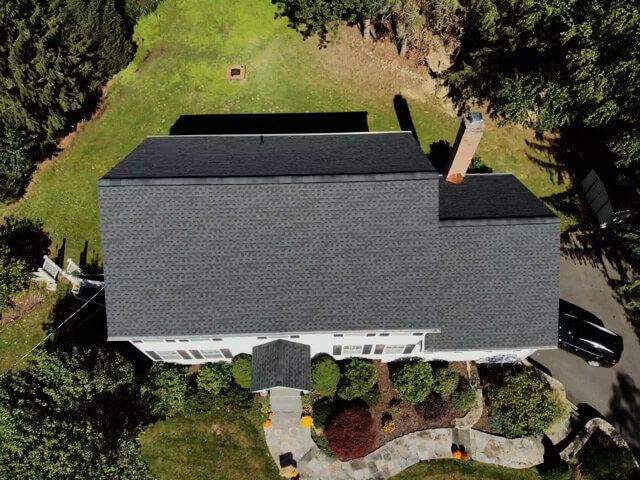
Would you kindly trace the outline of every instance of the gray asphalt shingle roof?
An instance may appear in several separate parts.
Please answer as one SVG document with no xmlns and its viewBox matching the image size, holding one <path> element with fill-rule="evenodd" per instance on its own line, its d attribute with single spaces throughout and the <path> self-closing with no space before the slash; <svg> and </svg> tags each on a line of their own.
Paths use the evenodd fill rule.
<svg viewBox="0 0 640 480">
<path fill-rule="evenodd" d="M 317 143 L 299 141 L 303 136 L 279 136 L 284 153 L 297 149 L 295 156 L 307 169 L 273 153 L 270 157 L 278 166 L 259 164 L 254 154 L 234 157 L 233 164 L 207 165 L 205 153 L 194 162 L 199 173 L 242 175 L 242 162 L 248 162 L 247 171 L 256 175 L 301 175 L 308 170 L 319 178 L 284 182 L 273 177 L 266 183 L 191 182 L 190 177 L 170 185 L 141 183 L 121 184 L 108 180 L 133 175 L 180 177 L 192 173 L 188 155 L 166 156 L 160 161 L 132 155 L 106 176 L 99 188 L 109 338 L 180 337 L 245 334 L 284 334 L 345 331 L 416 331 L 440 328 L 442 333 L 429 335 L 427 349 L 444 350 L 554 346 L 557 324 L 559 221 L 525 188 L 509 175 L 470 177 L 461 185 L 443 185 L 430 166 L 418 175 L 403 175 L 427 161 L 414 155 L 417 144 L 409 133 L 337 135 L 335 145 L 358 144 L 376 159 L 362 157 L 355 145 L 341 167 L 339 147 L 329 151 L 338 158 L 321 155 Z M 502 186 L 518 207 L 509 207 L 509 223 L 474 224 L 474 215 L 484 221 L 484 210 L 467 202 L 489 207 Z M 213 137 L 191 137 L 190 151 L 210 151 Z M 232 144 L 252 143 L 248 151 L 255 152 L 254 137 L 235 137 Z M 464 212 L 460 218 L 446 211 L 454 204 Z M 391 166 L 384 175 L 384 158 L 392 155 Z M 455 222 L 440 221 L 438 214 L 439 210 Z M 214 137 L 227 146 L 230 137 Z M 386 138 L 394 148 L 384 147 Z M 158 171 L 146 172 L 152 164 Z"/>
<path fill-rule="evenodd" d="M 308 391 L 311 391 L 311 364 L 310 345 L 279 339 L 254 347 L 252 353 L 252 364 L 251 391 L 257 391 L 269 389 L 275 387 L 285 387 Z"/>
</svg>

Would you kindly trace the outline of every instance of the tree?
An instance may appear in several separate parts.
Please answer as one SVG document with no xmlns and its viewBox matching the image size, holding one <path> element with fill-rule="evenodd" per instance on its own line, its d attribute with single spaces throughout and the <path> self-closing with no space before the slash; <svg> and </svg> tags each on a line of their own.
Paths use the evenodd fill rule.
<svg viewBox="0 0 640 480">
<path fill-rule="evenodd" d="M 367 408 L 361 405 L 350 405 L 335 414 L 329 425 L 326 429 L 325 434 L 332 452 L 342 460 L 348 460 L 366 455 L 374 448 L 377 434 L 372 416 Z"/>
<path fill-rule="evenodd" d="M 42 265 L 44 255 L 49 254 L 49 248 L 51 244 L 51 237 L 44 229 L 44 223 L 38 219 L 34 220 L 27 218 L 21 218 L 10 216 L 5 219 L 4 225 L 0 225 L 0 245 L 5 245 L 8 249 L 9 253 L 12 258 L 18 259 L 24 261 L 29 269 L 34 270 Z"/>
<path fill-rule="evenodd" d="M 314 359 L 312 363 L 312 390 L 317 393 L 323 396 L 329 396 L 336 392 L 338 384 L 341 378 L 340 369 L 338 365 L 334 359 L 328 356 L 321 356 Z"/>
<path fill-rule="evenodd" d="M 431 391 L 433 384 L 432 370 L 430 364 L 426 362 L 406 362 L 393 376 L 393 381 L 394 387 L 398 392 L 402 399 L 414 405 L 425 400 Z"/>
<path fill-rule="evenodd" d="M 0 134 L 0 200 L 13 200 L 19 197 L 23 192 L 30 179 L 31 174 L 34 168 L 34 160 L 38 155 L 37 137 L 32 134 L 26 134 L 13 130 L 6 130 Z"/>
<path fill-rule="evenodd" d="M 470 8 L 461 50 L 452 68 L 445 76 L 453 98 L 462 109 L 475 99 L 488 101 L 491 113 L 506 122 L 524 124 L 540 132 L 569 127 L 596 130 L 615 155 L 619 165 L 627 165 L 640 159 L 640 120 L 637 114 L 640 104 L 640 30 L 640 0 L 591 0 L 587 2 L 546 0 L 542 1 L 478 0 Z"/>
<path fill-rule="evenodd" d="M 492 422 L 509 437 L 540 435 L 552 422 L 560 412 L 561 408 L 560 403 L 547 383 L 534 371 L 527 369 L 519 372 L 512 372 L 507 374 L 502 384 L 491 393 L 490 402 Z"/>
<path fill-rule="evenodd" d="M 0 65 L 0 130 L 19 128 L 43 141 L 54 141 L 58 135 L 66 132 L 70 125 L 92 111 L 105 81 L 128 63 L 132 54 L 131 30 L 121 12 L 123 7 L 114 0 L 26 0 L 19 2 L 3 2 L 0 6 L 0 58 L 4 59 Z"/>
<path fill-rule="evenodd" d="M 232 374 L 237 384 L 241 387 L 247 389 L 251 387 L 252 363 L 252 357 L 248 354 L 239 354 L 232 360 Z"/>
<path fill-rule="evenodd" d="M 460 377 L 459 373 L 455 370 L 447 368 L 441 368 L 436 370 L 434 377 L 433 390 L 440 395 L 447 396 L 451 395 L 456 389 L 458 385 Z"/>
<path fill-rule="evenodd" d="M 476 391 L 472 388 L 467 386 L 454 392 L 451 399 L 453 408 L 460 411 L 464 411 L 469 409 L 475 405 L 476 401 Z"/>
<path fill-rule="evenodd" d="M 288 17 L 291 25 L 305 37 L 317 34 L 325 38 L 329 31 L 348 15 L 348 3 L 343 0 L 276 0 L 279 8 L 279 15 Z"/>
<path fill-rule="evenodd" d="M 113 478 L 132 480 L 152 478 L 149 470 L 138 451 L 137 437 L 147 414 L 140 401 L 134 367 L 119 354 L 102 350 L 80 350 L 76 348 L 68 351 L 37 351 L 25 370 L 10 372 L 0 379 L 0 478 L 24 479 L 39 478 Z"/>
<path fill-rule="evenodd" d="M 197 378 L 197 384 L 198 388 L 215 395 L 219 394 L 221 392 L 228 390 L 231 385 L 232 380 L 231 365 L 226 362 L 217 362 L 213 363 L 207 363 L 201 366 Z"/>
<path fill-rule="evenodd" d="M 370 361 L 364 359 L 354 358 L 345 365 L 345 370 L 342 383 L 338 391 L 338 396 L 343 399 L 350 400 L 364 396 L 371 390 L 376 383 L 377 379 L 377 371 L 375 365 Z"/>
<path fill-rule="evenodd" d="M 187 385 L 185 371 L 184 367 L 179 365 L 158 363 L 153 363 L 141 387 L 141 396 L 152 416 L 159 418 L 173 416 L 184 409 L 184 405 Z"/>
</svg>

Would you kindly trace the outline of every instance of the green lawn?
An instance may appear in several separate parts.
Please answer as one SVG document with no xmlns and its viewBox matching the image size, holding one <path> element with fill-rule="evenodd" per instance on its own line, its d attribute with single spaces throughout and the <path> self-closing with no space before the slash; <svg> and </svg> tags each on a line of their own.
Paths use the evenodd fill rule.
<svg viewBox="0 0 640 480">
<path fill-rule="evenodd" d="M 191 480 L 234 479 L 276 480 L 281 478 L 274 462 L 267 449 L 263 434 L 256 421 L 243 412 L 211 412 L 213 413 L 186 417 L 182 415 L 154 424 L 141 434 L 142 455 L 155 475 L 161 480 L 187 479 Z"/>
<path fill-rule="evenodd" d="M 534 480 L 541 479 L 535 469 L 526 469 L 518 470 L 475 462 L 463 462 L 455 460 L 434 460 L 417 464 L 392 477 L 392 480 L 510 480 Z"/>
<path fill-rule="evenodd" d="M 269 0 L 189 0 L 165 0 L 158 10 L 140 21 L 135 32 L 138 49 L 134 61 L 110 82 L 104 112 L 86 123 L 71 145 L 54 162 L 46 162 L 35 175 L 27 194 L 20 202 L 0 207 L 0 216 L 11 214 L 42 219 L 53 240 L 52 250 L 66 238 L 66 254 L 77 261 L 85 242 L 89 242 L 89 261 L 100 258 L 101 249 L 96 181 L 148 135 L 167 134 L 170 127 L 181 114 L 216 113 L 285 112 L 367 110 L 371 130 L 398 130 L 399 126 L 393 105 L 393 96 L 400 93 L 406 96 L 423 150 L 428 151 L 430 143 L 442 140 L 453 142 L 459 122 L 451 108 L 433 95 L 422 94 L 399 73 L 385 70 L 368 58 L 357 63 L 358 54 L 341 45 L 320 50 L 313 38 L 305 41 L 282 19 L 274 20 L 275 8 Z M 490 122 L 479 150 L 482 160 L 496 171 L 512 171 L 538 195 L 546 195 L 564 190 L 565 186 L 553 184 L 546 172 L 527 158 L 526 140 L 531 140 L 531 134 L 517 127 L 498 128 Z M 33 321 L 17 323 L 0 333 L 0 343 L 13 345 L 17 355 L 20 343 L 30 343 L 39 327 L 37 318 L 46 319 L 48 309 L 40 307 L 32 313 Z M 246 82 L 230 83 L 225 79 L 225 67 L 232 63 L 247 64 Z M 16 355 L 4 349 L 2 361 L 7 362 Z"/>
</svg>

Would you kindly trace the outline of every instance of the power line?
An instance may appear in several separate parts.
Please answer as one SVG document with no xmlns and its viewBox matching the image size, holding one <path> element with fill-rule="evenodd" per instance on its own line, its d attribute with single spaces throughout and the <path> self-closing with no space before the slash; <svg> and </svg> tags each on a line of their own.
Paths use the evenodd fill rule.
<svg viewBox="0 0 640 480">
<path fill-rule="evenodd" d="M 104 286 L 81 306 L 75 311 L 71 314 L 51 332 L 47 335 L 21 358 L 12 365 L 9 370 L 13 369 L 16 365 L 26 358 L 37 348 L 45 342 L 49 338 L 54 334 L 89 303 L 97 303 L 91 301 L 95 298 L 104 290 Z"/>
</svg>

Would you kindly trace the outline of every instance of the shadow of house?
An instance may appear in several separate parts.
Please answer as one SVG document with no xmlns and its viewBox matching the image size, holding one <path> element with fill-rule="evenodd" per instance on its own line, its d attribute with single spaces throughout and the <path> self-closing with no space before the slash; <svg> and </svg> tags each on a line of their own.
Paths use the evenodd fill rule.
<svg viewBox="0 0 640 480">
<path fill-rule="evenodd" d="M 417 142 L 420 143 L 411 115 L 408 104 L 405 98 L 402 95 L 398 94 L 394 96 L 393 102 L 395 111 L 399 124 L 401 130 L 406 131 L 410 131 Z"/>
<path fill-rule="evenodd" d="M 328 112 L 306 113 L 229 114 L 181 115 L 170 129 L 170 135 L 223 135 L 246 134 L 284 134 L 369 132 L 367 112 L 363 111 L 355 112 Z"/>
</svg>

